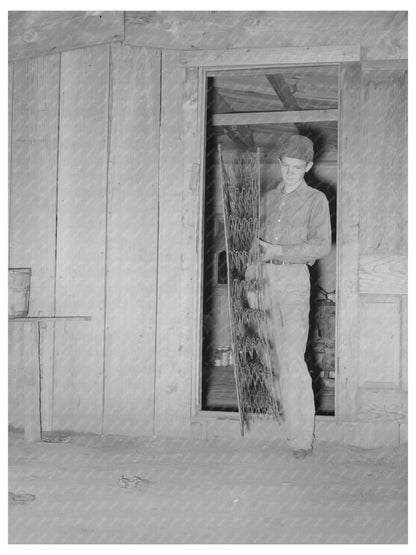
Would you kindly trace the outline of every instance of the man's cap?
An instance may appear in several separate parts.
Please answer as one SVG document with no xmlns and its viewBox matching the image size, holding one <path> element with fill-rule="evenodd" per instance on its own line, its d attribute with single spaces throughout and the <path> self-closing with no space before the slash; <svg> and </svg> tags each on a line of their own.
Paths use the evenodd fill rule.
<svg viewBox="0 0 416 555">
<path fill-rule="evenodd" d="M 313 161 L 314 150 L 313 149 L 313 143 L 310 139 L 305 136 L 299 135 L 293 135 L 286 139 L 279 150 L 279 156 L 285 156 L 302 160 L 309 162 Z"/>
</svg>

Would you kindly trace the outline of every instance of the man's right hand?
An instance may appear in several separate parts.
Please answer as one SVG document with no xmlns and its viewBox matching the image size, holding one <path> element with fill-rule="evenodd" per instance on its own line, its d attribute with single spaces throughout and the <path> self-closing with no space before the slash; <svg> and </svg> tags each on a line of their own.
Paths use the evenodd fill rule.
<svg viewBox="0 0 416 555">
<path fill-rule="evenodd" d="M 254 265 L 248 264 L 245 273 L 245 280 L 247 281 L 256 279 L 256 266 Z"/>
</svg>

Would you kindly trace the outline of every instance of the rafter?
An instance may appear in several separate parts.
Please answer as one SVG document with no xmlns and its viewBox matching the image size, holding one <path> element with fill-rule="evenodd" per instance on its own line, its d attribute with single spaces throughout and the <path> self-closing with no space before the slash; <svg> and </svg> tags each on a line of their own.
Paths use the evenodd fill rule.
<svg viewBox="0 0 416 555">
<path fill-rule="evenodd" d="M 299 111 L 300 108 L 285 78 L 279 74 L 270 74 L 266 76 L 270 84 L 278 96 L 286 110 L 291 111 Z M 295 123 L 296 127 L 300 134 L 312 137 L 314 134 L 309 124 L 307 123 Z"/>
<path fill-rule="evenodd" d="M 254 148 L 252 132 L 247 125 L 228 125 L 223 127 L 225 133 L 229 136 L 231 140 L 244 148 L 250 150 Z M 219 113 L 223 112 L 228 113 L 233 111 L 232 107 L 216 89 L 213 89 L 213 103 L 216 108 L 216 112 Z M 212 115 L 215 117 L 216 113 Z"/>
</svg>

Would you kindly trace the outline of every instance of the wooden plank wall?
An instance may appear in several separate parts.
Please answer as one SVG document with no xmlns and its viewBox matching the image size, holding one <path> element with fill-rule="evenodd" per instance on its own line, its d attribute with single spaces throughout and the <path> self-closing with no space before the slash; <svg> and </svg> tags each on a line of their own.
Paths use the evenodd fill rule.
<svg viewBox="0 0 416 555">
<path fill-rule="evenodd" d="M 14 60 L 45 55 L 71 49 L 101 44 L 112 41 L 123 40 L 124 36 L 124 12 L 105 11 L 10 11 L 9 16 L 9 59 Z"/>
<path fill-rule="evenodd" d="M 191 409 L 196 405 L 197 385 L 193 380 L 199 374 L 200 368 L 195 368 L 199 346 L 198 335 L 200 328 L 195 325 L 195 314 L 199 314 L 200 284 L 197 276 L 200 271 L 201 217 L 202 204 L 201 183 L 201 127 L 202 117 L 198 119 L 200 87 L 199 71 L 193 68 L 187 69 L 179 66 L 178 52 L 167 52 L 162 53 L 162 104 L 160 162 L 160 184 L 158 296 L 156 376 L 155 434 L 189 436 Z"/>
<path fill-rule="evenodd" d="M 185 277 L 183 285 L 185 291 L 189 292 L 185 306 L 185 320 L 188 324 L 184 330 L 183 342 L 187 347 L 187 359 L 186 364 L 189 369 L 191 377 L 191 388 L 189 401 L 191 413 L 194 414 L 200 404 L 200 376 L 202 365 L 202 278 L 203 242 L 202 238 L 204 214 L 204 163 L 203 156 L 205 140 L 205 122 L 204 105 L 201 101 L 205 94 L 205 85 L 202 78 L 202 71 L 197 68 L 187 68 L 185 72 L 185 80 L 183 88 L 183 119 L 182 126 L 184 169 L 184 175 L 182 193 L 182 250 L 182 271 Z"/>
<path fill-rule="evenodd" d="M 390 59 L 407 57 L 407 12 L 355 11 L 270 11 L 264 12 L 254 11 L 212 11 L 162 12 L 126 11 L 125 38 L 127 43 L 141 46 L 145 45 L 169 49 L 206 50 L 245 48 L 249 49 L 264 48 L 361 45 L 363 59 Z"/>
<path fill-rule="evenodd" d="M 56 311 L 59 316 L 87 315 L 92 317 L 91 322 L 68 322 L 56 324 L 54 391 L 54 406 L 59 407 L 54 413 L 54 428 L 96 432 L 101 431 L 104 361 L 104 291 L 106 244 L 106 208 L 109 86 L 109 45 L 104 45 L 62 53 L 60 113 L 59 170 L 58 177 Z"/>
<path fill-rule="evenodd" d="M 366 64 L 363 69 L 362 88 L 362 105 L 363 139 L 360 202 L 360 253 L 359 276 L 360 310 L 360 355 L 358 403 L 358 416 L 362 419 L 383 419 L 406 418 L 407 408 L 407 362 L 405 353 L 407 342 L 407 112 L 407 71 L 403 64 L 381 64 Z"/>
<path fill-rule="evenodd" d="M 158 200 L 157 196 L 160 93 L 160 51 L 108 44 L 74 50 L 59 54 L 14 62 L 10 72 L 11 107 L 10 222 L 10 266 L 32 266 L 31 316 L 91 316 L 91 321 L 42 322 L 41 326 L 19 322 L 10 323 L 9 423 L 17 428 L 24 425 L 25 375 L 35 376 L 40 362 L 42 375 L 42 421 L 44 430 L 61 429 L 96 433 L 149 434 L 153 432 Z"/>
<path fill-rule="evenodd" d="M 12 144 L 13 115 L 13 95 L 14 73 L 14 64 L 9 62 L 8 65 L 8 210 L 10 215 L 11 203 L 11 170 L 12 166 L 11 162 Z M 11 245 L 9 239 L 8 252 L 8 264 L 10 267 L 10 249 Z M 11 223 L 9 219 L 8 224 L 8 233 L 10 236 L 11 227 Z"/>
<path fill-rule="evenodd" d="M 407 71 L 400 67 L 396 70 L 389 64 L 385 70 L 382 66 L 372 67 L 367 65 L 363 72 L 363 93 L 364 123 L 363 130 L 364 134 L 362 180 L 365 185 L 361 191 L 362 204 L 366 217 L 362 218 L 360 233 L 361 254 L 384 254 L 407 255 L 407 222 L 404 216 L 407 209 L 407 179 L 406 146 L 404 133 L 406 129 L 407 79 Z"/>
<path fill-rule="evenodd" d="M 182 153 L 182 94 L 186 71 L 178 65 L 178 52 L 165 50 L 162 54 L 162 70 L 160 150 L 159 213 L 158 282 L 157 343 L 155 405 L 155 433 L 165 433 L 175 435 L 187 435 L 189 427 L 191 380 L 190 368 L 186 363 L 189 359 L 189 328 L 191 321 L 186 315 L 186 308 L 189 292 L 185 287 L 185 280 L 182 238 L 184 227 L 183 215 L 184 163 Z"/>
<path fill-rule="evenodd" d="M 149 31 L 158 45 L 170 48 L 212 48 L 314 46 L 309 34 L 292 35 L 286 31 L 303 28 L 301 18 L 307 16 L 307 28 L 327 46 L 334 38 L 362 47 L 363 58 L 393 60 L 407 57 L 407 16 L 405 12 L 331 14 L 276 12 L 263 19 L 250 12 L 228 13 L 219 23 L 215 14 L 205 22 L 208 33 L 192 32 L 193 15 L 181 14 L 176 27 L 167 25 L 173 14 L 131 12 L 126 17 L 126 44 L 116 42 L 121 36 L 117 29 L 104 39 L 105 44 L 80 48 L 79 34 L 71 44 L 52 45 L 29 25 L 11 53 L 12 58 L 43 53 L 45 47 L 78 49 L 13 63 L 9 77 L 11 130 L 10 143 L 10 266 L 32 266 L 33 272 L 30 315 L 91 316 L 91 321 L 48 323 L 40 327 L 41 347 L 32 325 L 10 324 L 10 424 L 20 427 L 24 421 L 25 375 L 32 374 L 41 357 L 43 429 L 67 429 L 89 432 L 188 435 L 191 411 L 197 395 L 195 362 L 198 333 L 192 315 L 198 314 L 198 270 L 201 210 L 198 99 L 202 92 L 198 69 L 181 66 L 179 51 L 149 49 Z M 405 347 L 407 330 L 406 227 L 406 141 L 402 134 L 406 123 L 407 75 L 403 67 L 382 62 L 364 65 L 343 63 L 341 81 L 340 182 L 342 186 L 340 209 L 340 301 L 338 406 L 337 415 L 341 420 L 395 418 L 405 405 L 407 383 Z M 51 27 L 72 37 L 64 21 L 52 20 Z M 241 23 L 238 34 L 224 32 L 237 19 Z M 389 323 L 386 328 L 375 326 L 384 317 Z M 374 342 L 372 329 L 379 329 L 380 337 Z M 342 20 L 342 33 L 334 31 Z M 252 44 L 245 36 L 251 28 Z M 381 105 L 385 107 L 383 118 L 379 118 Z M 381 136 L 391 137 L 391 141 L 380 141 Z M 268 45 L 267 38 L 279 41 Z M 92 38 L 100 43 L 103 35 Z"/>
<path fill-rule="evenodd" d="M 128 433 L 132 435 L 151 435 L 153 431 L 156 300 L 158 181 L 159 147 L 160 81 L 160 51 L 130 47 L 114 44 L 112 48 L 112 92 L 108 222 L 109 239 L 107 268 L 106 359 L 104 433 Z"/>
<path fill-rule="evenodd" d="M 59 84 L 60 62 L 57 55 L 14 63 L 13 73 L 12 118 L 10 149 L 10 212 L 9 267 L 31 267 L 32 271 L 30 313 L 36 317 L 54 314 L 56 207 L 57 154 L 58 134 Z M 24 421 L 23 396 L 25 389 L 25 376 L 36 370 L 38 363 L 37 330 L 32 330 L 30 325 L 11 323 L 9 327 L 9 385 L 10 389 L 9 404 L 10 424 L 21 427 Z M 41 330 L 44 342 L 41 361 L 44 378 L 44 404 L 50 415 L 50 387 L 52 382 L 53 326 Z"/>
<path fill-rule="evenodd" d="M 11 181 L 13 185 L 11 189 L 10 203 L 12 215 L 10 234 L 10 266 L 15 267 L 29 266 L 33 268 L 30 303 L 31 314 L 37 316 L 50 315 L 54 309 L 55 228 L 58 122 L 59 92 L 59 56 L 55 55 L 16 63 L 14 69 L 13 120 L 11 162 Z"/>
<path fill-rule="evenodd" d="M 196 50 L 245 49 L 338 46 L 361 45 L 363 59 L 383 60 L 407 58 L 407 11 L 401 11 L 259 11 L 84 11 L 27 11 L 13 12 L 9 13 L 9 59 L 13 60 L 59 52 L 60 51 L 124 40 L 126 44 L 149 48 Z"/>
<path fill-rule="evenodd" d="M 341 68 L 340 85 L 340 115 L 339 177 L 338 220 L 339 224 L 338 237 L 338 253 L 339 263 L 338 277 L 337 336 L 338 376 L 336 394 L 336 416 L 342 420 L 356 420 L 356 410 L 358 351 L 357 346 L 359 337 L 358 286 L 357 279 L 359 258 L 358 253 L 359 231 L 359 172 L 361 160 L 360 123 L 361 63 L 344 63 Z"/>
</svg>

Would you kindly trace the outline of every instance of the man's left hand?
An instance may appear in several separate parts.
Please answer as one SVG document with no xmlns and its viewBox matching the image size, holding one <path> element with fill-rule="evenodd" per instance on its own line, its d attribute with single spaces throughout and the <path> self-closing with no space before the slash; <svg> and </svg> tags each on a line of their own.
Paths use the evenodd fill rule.
<svg viewBox="0 0 416 555">
<path fill-rule="evenodd" d="M 282 256 L 282 249 L 281 245 L 273 244 L 263 240 L 259 238 L 260 252 L 260 261 L 265 262 L 277 259 Z"/>
</svg>

